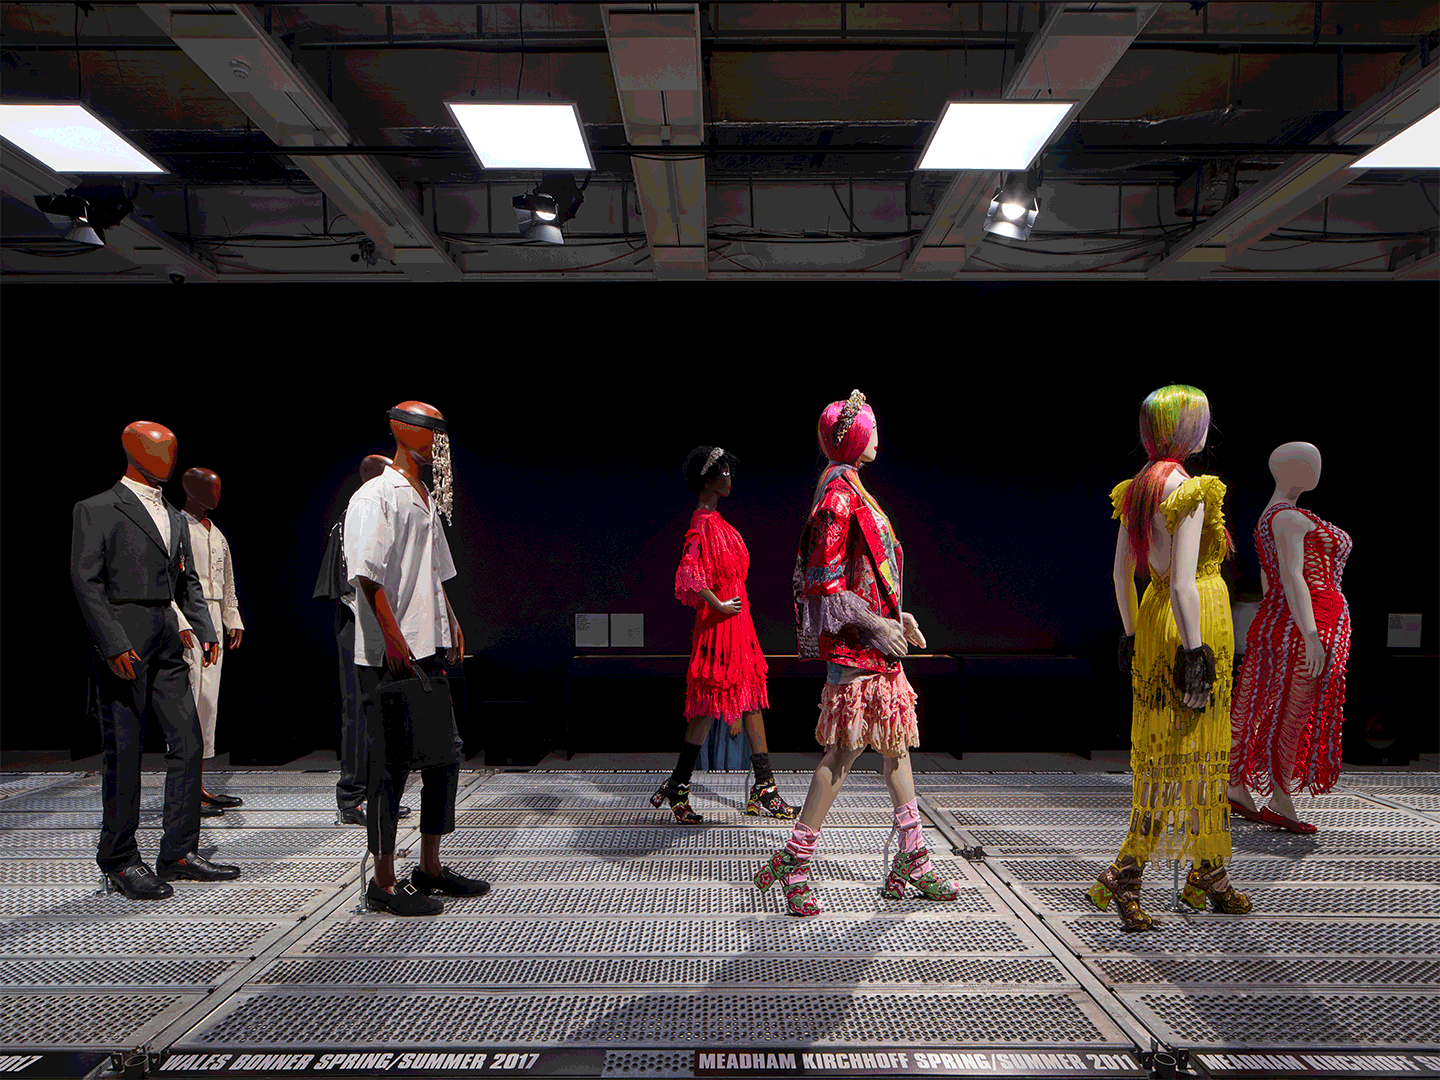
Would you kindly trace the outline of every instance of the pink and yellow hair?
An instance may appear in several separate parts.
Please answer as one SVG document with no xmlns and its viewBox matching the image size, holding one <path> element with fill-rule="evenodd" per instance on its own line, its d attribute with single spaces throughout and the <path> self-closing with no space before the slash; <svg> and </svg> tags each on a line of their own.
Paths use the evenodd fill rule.
<svg viewBox="0 0 1440 1080">
<path fill-rule="evenodd" d="M 1211 423 L 1209 401 L 1201 390 L 1185 384 L 1172 384 L 1153 391 L 1141 402 L 1138 431 L 1148 459 L 1127 489 L 1121 508 L 1139 575 L 1149 577 L 1149 549 L 1150 523 L 1161 501 L 1167 479 L 1177 468 L 1184 478 L 1190 477 L 1183 463 L 1200 450 Z M 1226 534 L 1227 555 L 1233 553 L 1233 542 L 1227 529 Z"/>
</svg>

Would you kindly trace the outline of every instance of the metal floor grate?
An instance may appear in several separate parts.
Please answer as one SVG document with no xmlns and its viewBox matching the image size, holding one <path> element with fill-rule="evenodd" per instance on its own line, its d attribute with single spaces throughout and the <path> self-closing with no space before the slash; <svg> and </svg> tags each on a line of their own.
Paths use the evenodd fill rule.
<svg viewBox="0 0 1440 1080">
<path fill-rule="evenodd" d="M 518 811 L 466 810 L 457 812 L 457 826 L 463 828 L 651 828 L 669 826 L 674 823 L 673 812 L 667 807 L 657 811 L 647 804 L 643 809 L 583 810 L 538 810 Z M 781 821 L 769 815 L 751 817 L 743 812 L 743 806 L 720 806 L 692 799 L 692 808 L 704 818 L 705 826 L 748 827 L 777 826 Z M 825 823 L 827 836 L 830 828 L 853 827 L 890 830 L 894 818 L 890 811 L 864 810 L 836 810 L 828 814 Z M 785 824 L 787 837 L 790 826 Z"/>
<path fill-rule="evenodd" d="M 671 857 L 647 859 L 506 857 L 498 860 L 451 859 L 448 846 L 444 851 L 446 865 L 465 875 L 496 883 L 593 883 L 638 884 L 667 883 L 688 887 L 712 882 L 749 883 L 762 861 L 754 858 L 703 858 Z M 818 885 L 830 883 L 880 884 L 888 869 L 878 850 L 867 857 L 817 857 L 811 864 L 811 878 Z M 978 879 L 967 863 L 960 860 L 934 858 L 932 862 L 941 878 L 974 884 Z"/>
<path fill-rule="evenodd" d="M 83 917 L 126 915 L 135 916 L 161 915 L 165 917 L 198 915 L 255 916 L 300 915 L 312 911 L 332 893 L 326 888 L 266 888 L 234 883 L 203 884 L 196 882 L 177 882 L 173 896 L 162 905 L 149 901 L 132 901 L 118 893 L 100 893 L 97 886 L 89 889 L 54 886 L 0 887 L 0 916 Z"/>
<path fill-rule="evenodd" d="M 1074 988 L 1075 982 L 1055 960 L 1045 957 L 932 956 L 869 958 L 832 957 L 818 963 L 814 958 L 728 956 L 720 957 L 523 958 L 505 959 L 451 957 L 422 960 L 403 958 L 338 958 L 282 957 L 253 980 L 257 985 L 366 986 L 452 986 L 482 988 L 573 986 L 579 988 L 634 987 L 723 987 L 742 990 L 759 987 L 814 987 L 921 986 L 932 990 L 1019 985 Z"/>
<path fill-rule="evenodd" d="M 949 812 L 960 825 L 1047 829 L 1106 828 L 1122 833 L 1127 829 L 1131 813 L 1130 804 L 1124 803 L 1117 809 L 1074 809 L 1061 807 L 1045 809 L 991 807 L 949 808 Z M 1328 832 L 1333 829 L 1406 830 L 1425 829 L 1426 825 L 1406 812 L 1373 807 L 1366 809 L 1316 809 L 1305 814 L 1305 820 Z M 1232 834 L 1237 840 L 1252 831 L 1269 832 L 1269 827 L 1232 816 Z"/>
<path fill-rule="evenodd" d="M 0 922 L 0 956 L 99 956 L 170 955 L 251 956 L 262 944 L 279 936 L 285 925 L 278 921 L 173 920 L 160 916 L 140 916 L 95 921 L 14 919 Z"/>
<path fill-rule="evenodd" d="M 1379 857 L 1402 855 L 1433 855 L 1440 844 L 1440 832 L 1414 818 L 1415 828 L 1379 831 L 1352 829 L 1327 831 L 1323 839 L 1268 829 L 1232 830 L 1232 844 L 1235 860 L 1255 855 L 1275 855 L 1299 858 L 1312 853 L 1331 855 L 1373 855 Z M 1039 854 L 1060 855 L 1095 853 L 1112 859 L 1124 839 L 1124 829 L 1086 831 L 1063 829 L 1021 831 L 980 827 L 967 830 L 993 855 Z"/>
<path fill-rule="evenodd" d="M 1391 916 L 1440 917 L 1440 891 L 1432 887 L 1394 885 L 1384 888 L 1341 887 L 1319 888 L 1296 887 L 1258 888 L 1237 869 L 1232 876 L 1236 887 L 1249 895 L 1256 915 Z M 1068 887 L 1021 887 L 1029 904 L 1038 910 L 1057 913 L 1095 911 L 1085 898 L 1085 884 Z M 1142 889 L 1142 906 L 1154 913 L 1168 906 L 1171 889 L 1171 874 L 1152 875 L 1153 887 Z"/>
<path fill-rule="evenodd" d="M 1286 882 L 1343 882 L 1350 883 L 1409 882 L 1440 883 L 1440 858 L 1388 859 L 1340 859 L 1315 854 L 1297 860 L 1246 855 L 1230 863 L 1236 878 L 1247 884 Z M 1109 862 L 1109 858 L 1031 858 L 1016 857 L 989 860 L 1017 881 L 1090 883 Z M 1147 880 L 1170 875 L 1170 863 L 1154 862 L 1147 869 Z"/>
<path fill-rule="evenodd" d="M 0 993 L 0 1032 L 4 1032 L 4 1050 L 11 1051 L 60 1047 L 76 1047 L 123 1050 L 141 1044 L 204 995 L 133 993 L 58 993 L 48 990 L 34 993 Z"/>
<path fill-rule="evenodd" d="M 1300 993 L 1256 990 L 1242 994 L 1187 991 L 1168 992 L 1146 991 L 1121 992 L 1120 996 L 1147 1019 L 1147 1025 L 1166 1033 L 1165 1042 L 1193 1047 L 1250 1046 L 1283 1047 L 1353 1047 L 1361 1031 L 1366 1047 L 1440 1047 L 1440 993 L 1334 992 Z"/>
<path fill-rule="evenodd" d="M 697 915 L 735 916 L 773 913 L 777 908 L 777 898 L 759 891 L 751 883 L 713 886 L 690 884 L 669 888 L 633 889 L 616 887 L 596 888 L 565 886 L 542 889 L 497 889 L 482 898 L 445 898 L 446 914 L 499 916 L 668 915 L 692 916 Z M 836 886 L 824 889 L 822 901 L 828 911 L 842 913 L 909 914 L 943 907 L 955 911 L 1001 914 L 983 892 L 963 883 L 956 901 L 930 902 L 909 889 L 905 900 L 891 901 L 881 896 L 878 869 L 869 886 Z"/>
<path fill-rule="evenodd" d="M 135 960 L 108 959 L 104 960 L 79 959 L 7 960 L 0 964 L 0 987 L 21 987 L 148 988 L 170 990 L 211 987 L 228 977 L 248 961 L 239 959 L 207 959 Z"/>
<path fill-rule="evenodd" d="M 357 1045 L 450 1044 L 471 1042 L 479 1030 L 494 1044 L 676 1046 L 721 1042 L 733 1044 L 884 1043 L 951 1045 L 988 1039 L 1028 1045 L 1099 1045 L 1128 1042 L 1095 1005 L 1077 991 L 964 993 L 834 992 L 746 994 L 717 991 L 659 994 L 569 992 L 559 989 L 517 993 L 470 991 L 377 991 L 371 995 L 293 990 L 239 994 L 180 1041 L 187 1049 L 232 1043 L 259 1047 L 312 1045 L 318 1043 Z"/>
<path fill-rule="evenodd" d="M 459 810 L 576 810 L 610 808 L 630 808 L 651 811 L 650 796 L 654 789 L 621 794 L 610 791 L 567 789 L 563 792 L 541 791 L 524 794 L 504 794 L 489 792 L 484 787 L 461 802 Z M 836 810 L 877 809 L 888 815 L 893 811 L 888 794 L 854 794 L 843 790 L 833 803 Z M 803 800 L 804 790 L 791 792 L 782 788 L 782 795 L 797 805 Z M 731 797 L 732 801 L 742 794 L 738 787 Z M 659 812 L 669 813 L 669 809 L 663 808 Z"/>
<path fill-rule="evenodd" d="M 457 858 L 482 856 L 503 853 L 544 855 L 567 854 L 588 854 L 617 857 L 658 856 L 748 856 L 760 861 L 782 848 L 792 831 L 788 825 L 767 822 L 748 827 L 659 825 L 618 830 L 611 829 L 555 828 L 460 830 L 446 838 L 445 851 Z M 821 847 L 831 853 L 881 853 L 888 830 L 839 827 L 824 829 Z M 936 837 L 927 834 L 927 846 L 936 849 Z"/>
<path fill-rule="evenodd" d="M 247 885 L 276 884 L 296 882 L 337 883 L 358 872 L 358 854 L 354 858 L 313 860 L 246 860 L 242 869 L 242 881 Z M 92 854 L 90 858 L 75 857 L 38 859 L 23 861 L 0 861 L 0 886 L 25 885 L 39 883 L 61 885 L 81 884 L 99 886 L 100 873 Z"/>
<path fill-rule="evenodd" d="M 1203 959 L 1127 958 L 1106 957 L 1087 960 L 1087 964 L 1110 984 L 1171 986 L 1188 985 L 1223 987 L 1276 985 L 1349 987 L 1362 986 L 1408 986 L 1440 988 L 1440 960 L 1395 960 L 1373 956 L 1362 960 L 1254 957 L 1248 958 L 1207 957 Z"/>
<path fill-rule="evenodd" d="M 326 925 L 299 948 L 304 954 L 525 956 L 546 955 L 646 955 L 683 956 L 761 954 L 828 956 L 857 954 L 1002 953 L 1032 953 L 1042 951 L 1035 939 L 1015 922 L 930 911 L 895 917 L 831 915 L 804 921 L 781 915 L 733 920 L 665 918 L 651 919 L 590 918 L 584 921 L 446 917 L 399 921 L 385 916 Z"/>
<path fill-rule="evenodd" d="M 1204 953 L 1319 956 L 1440 956 L 1440 921 L 1419 919 L 1285 919 L 1250 916 L 1236 917 L 1214 914 L 1183 916 L 1151 911 L 1163 925 L 1163 931 L 1144 934 L 1125 933 L 1113 911 L 1105 916 L 1063 916 L 1052 923 L 1077 942 L 1081 953 L 1159 953 L 1177 955 Z"/>
</svg>

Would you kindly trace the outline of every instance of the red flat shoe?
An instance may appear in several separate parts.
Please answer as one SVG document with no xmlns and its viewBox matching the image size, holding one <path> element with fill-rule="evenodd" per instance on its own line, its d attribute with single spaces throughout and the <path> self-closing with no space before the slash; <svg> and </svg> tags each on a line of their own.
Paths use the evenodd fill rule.
<svg viewBox="0 0 1440 1080">
<path fill-rule="evenodd" d="M 1258 822 L 1265 820 L 1261 817 L 1259 812 L 1248 809 L 1234 800 L 1228 800 L 1231 812 L 1246 820 Z"/>
<path fill-rule="evenodd" d="M 1260 809 L 1257 820 L 1265 824 L 1278 827 L 1294 833 L 1303 834 L 1312 834 L 1316 832 L 1316 827 L 1312 824 L 1293 819 L 1287 818 L 1273 811 L 1268 806 Z"/>
</svg>

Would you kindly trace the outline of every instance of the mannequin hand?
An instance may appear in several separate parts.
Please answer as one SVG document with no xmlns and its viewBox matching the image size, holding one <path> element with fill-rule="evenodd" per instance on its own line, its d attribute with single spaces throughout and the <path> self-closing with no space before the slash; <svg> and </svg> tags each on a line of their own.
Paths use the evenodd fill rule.
<svg viewBox="0 0 1440 1080">
<path fill-rule="evenodd" d="M 191 650 L 196 648 L 196 640 L 192 630 L 187 629 L 179 631 L 183 646 L 187 650 Z"/>
<path fill-rule="evenodd" d="M 911 644 L 921 648 L 926 647 L 926 641 L 914 616 L 907 612 L 902 612 L 901 623 L 906 640 Z"/>
<path fill-rule="evenodd" d="M 203 647 L 203 661 L 202 666 L 207 667 L 219 662 L 220 656 L 220 646 L 218 642 L 206 642 Z"/>
<path fill-rule="evenodd" d="M 1324 647 L 1317 632 L 1313 634 L 1304 634 L 1304 658 L 1300 668 L 1300 674 L 1307 679 L 1316 679 L 1324 669 L 1326 658 Z"/>
<path fill-rule="evenodd" d="M 413 677 L 413 671 L 411 665 L 412 657 L 407 645 L 402 642 L 398 650 L 391 642 L 386 640 L 386 662 L 390 671 L 395 678 Z"/>
<path fill-rule="evenodd" d="M 737 596 L 725 601 L 720 601 L 715 607 L 716 612 L 720 615 L 722 619 L 727 619 L 735 615 L 739 614 L 742 609 L 742 603 L 741 598 Z"/>
<path fill-rule="evenodd" d="M 741 729 L 743 717 L 738 719 L 737 719 L 733 725 L 727 725 L 729 735 L 733 737 L 739 735 Z"/>
<path fill-rule="evenodd" d="M 881 627 L 875 632 L 875 646 L 887 659 L 896 660 L 909 654 L 904 631 L 900 623 L 892 620 L 880 619 Z"/>
<path fill-rule="evenodd" d="M 243 634 L 243 630 L 236 628 L 231 628 L 227 633 L 227 647 L 231 649 L 239 649 Z"/>
<path fill-rule="evenodd" d="M 1135 635 L 1122 633 L 1119 644 L 1117 659 L 1120 672 L 1128 676 L 1132 673 L 1132 669 L 1135 641 Z"/>
<path fill-rule="evenodd" d="M 107 659 L 107 663 L 116 675 L 127 680 L 134 680 L 136 676 L 133 666 L 141 661 L 138 654 L 132 649 Z"/>
<path fill-rule="evenodd" d="M 1182 646 L 1177 646 L 1174 673 L 1175 685 L 1180 692 L 1182 701 L 1186 708 L 1199 711 L 1208 703 L 1217 675 L 1214 655 L 1209 646 L 1202 643 L 1200 647 L 1189 651 Z"/>
<path fill-rule="evenodd" d="M 446 650 L 446 664 L 454 665 L 459 663 L 464 653 L 464 637 L 460 626 L 457 621 L 451 624 L 451 636 L 455 644 Z"/>
</svg>

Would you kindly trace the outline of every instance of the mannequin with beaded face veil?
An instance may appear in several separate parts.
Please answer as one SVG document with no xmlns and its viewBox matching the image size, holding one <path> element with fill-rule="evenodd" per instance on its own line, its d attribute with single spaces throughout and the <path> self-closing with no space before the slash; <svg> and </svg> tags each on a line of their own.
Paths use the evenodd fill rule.
<svg viewBox="0 0 1440 1080">
<path fill-rule="evenodd" d="M 189 469 L 182 475 L 182 484 L 187 496 L 182 516 L 189 530 L 192 553 L 213 626 L 224 633 L 226 649 L 238 649 L 244 632 L 236 595 L 233 560 L 227 539 L 209 518 L 209 512 L 218 507 L 222 482 L 213 470 L 198 467 Z M 220 652 L 213 664 L 204 665 L 188 622 L 177 604 L 175 610 L 188 666 L 204 744 L 203 759 L 213 760 L 219 688 L 224 652 Z M 213 794 L 201 782 L 202 817 L 223 814 L 223 808 L 242 805 L 243 799 L 229 794 Z"/>
<path fill-rule="evenodd" d="M 393 462 L 351 496 L 344 519 L 344 553 L 349 579 L 361 595 L 354 642 L 358 694 L 369 751 L 366 823 L 369 848 L 375 859 L 375 872 L 365 894 L 369 908 L 406 916 L 440 914 L 444 904 L 430 895 L 479 896 L 489 891 L 488 882 L 463 877 L 440 863 L 440 838 L 455 829 L 455 801 L 463 747 L 451 712 L 449 733 L 455 749 L 455 761 L 421 769 L 421 860 L 406 882 L 397 881 L 394 866 L 398 817 L 409 766 L 387 762 L 379 690 L 387 682 L 414 676 L 415 667 L 437 676 L 445 663 L 458 665 L 463 655 L 464 635 L 442 583 L 456 574 L 439 516 L 450 517 L 452 492 L 448 424 L 438 409 L 411 399 L 389 410 L 390 428 L 396 442 Z M 424 465 L 434 465 L 437 488 L 433 496 L 419 477 Z"/>
<path fill-rule="evenodd" d="M 1332 790 L 1340 772 L 1345 673 L 1350 641 L 1349 609 L 1339 584 L 1352 544 L 1349 534 L 1297 505 L 1301 495 L 1316 488 L 1322 468 L 1319 450 L 1308 442 L 1290 442 L 1275 448 L 1268 462 L 1276 487 L 1256 526 L 1255 540 L 1265 596 L 1248 631 L 1244 664 L 1237 682 L 1232 717 L 1229 796 L 1232 811 L 1242 817 L 1299 833 L 1314 833 L 1314 825 L 1299 820 L 1291 795 L 1307 787 L 1314 796 Z M 1268 805 L 1258 810 L 1251 791 L 1269 795 Z"/>
<path fill-rule="evenodd" d="M 103 819 L 96 859 L 108 884 L 131 899 L 158 900 L 173 894 L 169 881 L 179 877 L 212 882 L 238 877 L 239 868 L 209 862 L 198 854 L 202 739 L 173 607 L 177 602 L 199 638 L 205 667 L 218 661 L 219 650 L 181 515 L 163 499 L 160 487 L 173 474 L 178 441 L 168 428 L 145 420 L 127 425 L 121 439 L 128 465 L 123 477 L 110 490 L 76 504 L 72 520 L 71 583 L 93 642 L 87 708 L 101 725 Z M 147 712 L 157 717 L 167 743 L 163 832 L 155 874 L 141 861 L 137 844 L 144 723 Z"/>
</svg>

